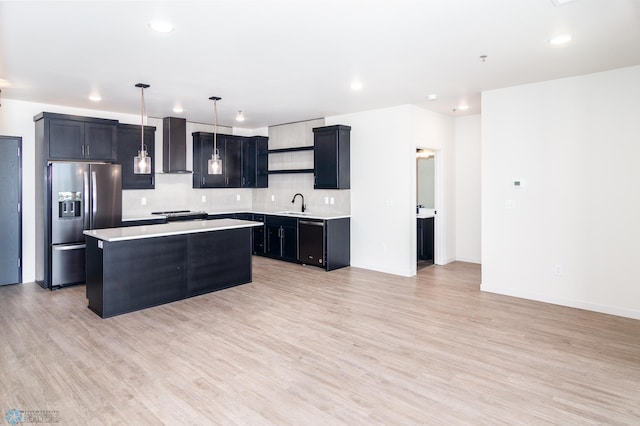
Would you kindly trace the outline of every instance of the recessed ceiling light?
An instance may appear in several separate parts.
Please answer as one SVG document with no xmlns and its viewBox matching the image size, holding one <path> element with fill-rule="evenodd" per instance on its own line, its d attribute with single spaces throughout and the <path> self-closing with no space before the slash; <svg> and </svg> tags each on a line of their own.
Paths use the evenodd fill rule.
<svg viewBox="0 0 640 426">
<path fill-rule="evenodd" d="M 429 94 L 427 97 L 428 100 L 431 101 L 435 101 L 437 98 L 437 94 L 433 93 L 434 94 Z"/>
<path fill-rule="evenodd" d="M 98 94 L 93 94 L 89 96 L 89 100 L 93 101 L 94 102 L 98 102 L 102 100 L 101 96 Z"/>
<path fill-rule="evenodd" d="M 555 45 L 559 45 L 567 43 L 571 41 L 573 37 L 569 34 L 563 34 L 552 38 L 549 42 L 550 44 Z"/>
<path fill-rule="evenodd" d="M 183 112 L 183 108 L 181 106 L 177 105 L 173 107 L 173 112 L 177 113 L 181 113 Z"/>
<path fill-rule="evenodd" d="M 11 85 L 9 81 L 5 79 L 1 78 L 0 79 L 0 87 L 10 87 Z"/>
<path fill-rule="evenodd" d="M 469 106 L 465 104 L 466 105 L 459 105 L 457 109 L 462 111 L 470 109 L 469 108 Z"/>
<path fill-rule="evenodd" d="M 245 118 L 242 110 L 237 111 L 236 120 L 237 121 L 241 122 L 245 120 Z"/>
<path fill-rule="evenodd" d="M 553 4 L 557 7 L 557 6 L 561 6 L 575 1 L 577 0 L 551 0 Z"/>
<path fill-rule="evenodd" d="M 363 88 L 363 84 L 359 81 L 355 81 L 351 83 L 350 88 L 353 90 L 360 90 Z"/>
<path fill-rule="evenodd" d="M 157 32 L 164 33 L 168 33 L 173 31 L 174 29 L 173 25 L 171 23 L 164 21 L 153 21 L 148 24 L 150 28 Z"/>
</svg>

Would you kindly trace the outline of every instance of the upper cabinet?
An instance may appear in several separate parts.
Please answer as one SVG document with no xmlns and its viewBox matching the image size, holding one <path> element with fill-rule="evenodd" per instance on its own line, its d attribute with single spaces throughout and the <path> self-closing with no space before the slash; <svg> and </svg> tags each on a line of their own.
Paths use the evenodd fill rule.
<svg viewBox="0 0 640 426">
<path fill-rule="evenodd" d="M 241 187 L 248 188 L 268 188 L 268 137 L 258 136 L 257 137 L 243 138 L 242 142 L 242 178 Z"/>
<path fill-rule="evenodd" d="M 244 137 L 221 134 L 217 134 L 216 143 L 219 154 L 222 161 L 222 175 L 211 175 L 207 173 L 208 162 L 213 152 L 213 134 L 205 132 L 193 132 L 193 188 L 255 188 L 268 186 L 267 165 L 267 137 Z"/>
<path fill-rule="evenodd" d="M 350 189 L 350 133 L 351 127 L 343 125 L 314 128 L 314 189 Z"/>
<path fill-rule="evenodd" d="M 42 113 L 33 118 L 36 123 L 36 132 L 41 132 L 36 136 L 43 141 L 44 155 L 47 160 L 77 160 L 116 161 L 117 155 L 117 120 L 110 120 L 51 113 Z"/>
<path fill-rule="evenodd" d="M 122 189 L 154 189 L 155 174 L 154 172 L 155 166 L 152 162 L 152 167 L 151 174 L 134 174 L 133 169 L 134 159 L 141 147 L 141 125 L 118 124 L 118 148 L 117 163 L 122 165 Z M 152 126 L 145 126 L 144 131 L 144 144 L 152 161 L 157 161 L 155 155 L 155 132 L 156 128 Z"/>
</svg>

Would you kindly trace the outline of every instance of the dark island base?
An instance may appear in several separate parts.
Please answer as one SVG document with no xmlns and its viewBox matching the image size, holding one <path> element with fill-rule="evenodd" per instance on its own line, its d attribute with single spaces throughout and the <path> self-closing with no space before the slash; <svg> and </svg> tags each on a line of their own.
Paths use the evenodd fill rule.
<svg viewBox="0 0 640 426">
<path fill-rule="evenodd" d="M 240 228 L 182 235 L 109 242 L 86 236 L 87 273 L 86 290 L 89 309 L 104 318 L 163 304 L 234 286 L 252 282 L 252 228 Z"/>
</svg>

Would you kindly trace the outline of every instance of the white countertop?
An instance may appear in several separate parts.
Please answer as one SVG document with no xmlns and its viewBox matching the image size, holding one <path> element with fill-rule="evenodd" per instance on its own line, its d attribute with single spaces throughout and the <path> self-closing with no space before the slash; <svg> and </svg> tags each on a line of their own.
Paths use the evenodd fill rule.
<svg viewBox="0 0 640 426">
<path fill-rule="evenodd" d="M 350 214 L 339 214 L 335 213 L 331 214 L 321 214 L 310 212 L 280 211 L 275 211 L 267 212 L 269 211 L 243 210 L 242 211 L 228 212 L 207 212 L 209 215 L 235 213 L 249 213 L 282 216 L 301 218 L 329 220 L 334 219 L 349 218 Z M 160 215 L 154 215 L 150 214 L 139 214 L 129 217 L 123 217 L 123 222 L 141 220 L 162 219 L 166 216 Z"/>
<path fill-rule="evenodd" d="M 348 218 L 351 216 L 348 214 L 321 214 L 310 212 L 283 211 L 272 212 L 252 211 L 249 213 L 269 215 L 282 216 L 301 218 L 317 219 L 328 220 L 335 219 Z"/>
<path fill-rule="evenodd" d="M 416 217 L 419 218 L 434 218 L 435 216 L 435 214 L 433 213 L 425 213 L 421 214 L 416 214 Z"/>
<path fill-rule="evenodd" d="M 85 235 L 93 237 L 109 242 L 168 236 L 214 231 L 242 228 L 258 226 L 263 226 L 262 222 L 249 221 L 232 219 L 216 219 L 214 220 L 205 220 L 183 221 L 172 222 L 145 226 L 137 226 L 88 230 L 83 232 Z"/>
</svg>

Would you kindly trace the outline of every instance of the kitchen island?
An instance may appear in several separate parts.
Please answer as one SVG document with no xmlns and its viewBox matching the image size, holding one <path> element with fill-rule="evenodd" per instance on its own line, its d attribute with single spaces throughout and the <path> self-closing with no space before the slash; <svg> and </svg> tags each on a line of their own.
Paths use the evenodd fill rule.
<svg viewBox="0 0 640 426">
<path fill-rule="evenodd" d="M 86 239 L 86 291 L 89 309 L 104 318 L 138 310 L 250 282 L 252 278 L 252 227 L 264 225 L 260 222 L 230 219 L 218 219 L 102 229 L 84 231 Z"/>
</svg>

